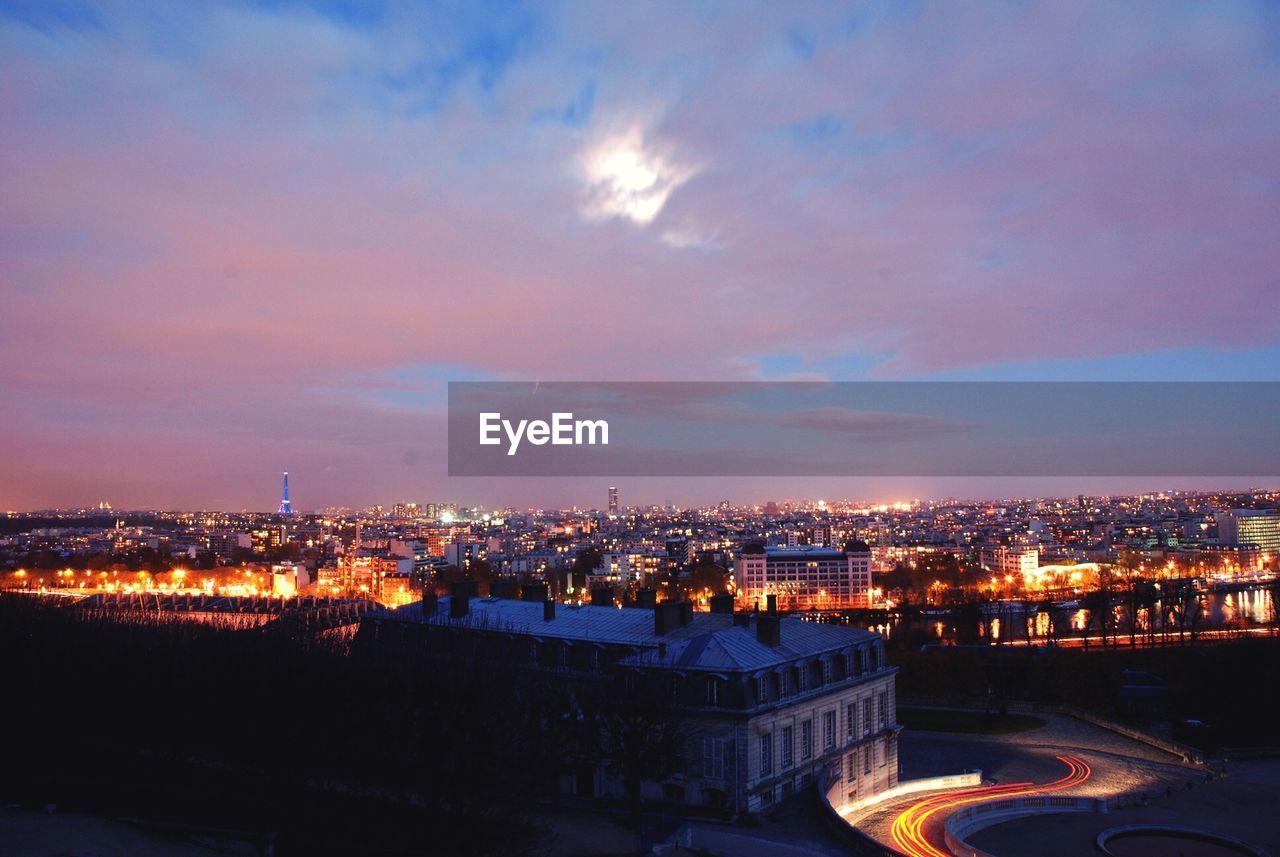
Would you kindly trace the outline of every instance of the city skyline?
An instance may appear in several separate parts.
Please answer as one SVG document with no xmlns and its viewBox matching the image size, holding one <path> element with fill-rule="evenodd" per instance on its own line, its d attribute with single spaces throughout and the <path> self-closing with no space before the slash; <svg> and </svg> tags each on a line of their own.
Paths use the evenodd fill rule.
<svg viewBox="0 0 1280 857">
<path fill-rule="evenodd" d="M 1056 7 L 701 8 L 481 5 L 458 9 L 235 3 L 180 9 L 56 3 L 0 4 L 0 288 L 0 390 L 9 406 L 0 429 L 0 508 L 33 509 L 110 502 L 122 507 L 273 509 L 280 469 L 295 475 L 300 509 L 432 496 L 490 505 L 598 503 L 596 481 L 451 480 L 444 472 L 446 380 L 1280 380 L 1277 198 L 1280 83 L 1273 49 L 1277 10 L 1257 4 Z M 620 487 L 635 502 L 711 502 L 719 496 L 1076 494 L 1186 487 L 1174 474 L 1166 480 L 1078 483 L 883 481 L 771 480 L 665 480 Z"/>
<path fill-rule="evenodd" d="M 659 489 L 643 490 L 637 500 L 628 500 L 626 485 L 647 482 L 665 483 L 669 480 L 638 478 L 619 483 L 618 507 L 620 511 L 655 508 L 706 509 L 727 501 L 734 508 L 764 508 L 768 503 L 838 506 L 869 509 L 919 504 L 1074 501 L 1080 497 L 1101 498 L 1199 496 L 1280 492 L 1280 484 L 1273 480 L 1184 479 L 1175 481 L 1137 478 L 1103 479 L 1084 477 L 1055 479 L 1060 491 L 1039 493 L 1016 489 L 1017 484 L 1044 483 L 1041 477 L 990 478 L 985 481 L 992 485 L 1005 485 L 1009 489 L 975 493 L 940 490 L 914 493 L 901 487 L 878 492 L 872 488 L 862 492 L 846 490 L 863 479 L 820 480 L 833 490 L 818 494 L 780 491 L 786 481 L 775 477 L 702 479 L 709 487 L 688 497 L 669 497 L 655 501 Z M 357 513 L 381 507 L 385 512 L 400 504 L 431 505 L 453 509 L 536 511 L 594 511 L 608 513 L 609 499 L 592 501 L 586 497 L 593 490 L 600 494 L 604 489 L 582 485 L 583 499 L 560 503 L 543 502 L 519 503 L 506 501 L 472 502 L 465 498 L 420 494 L 398 497 L 382 497 L 368 503 L 352 504 L 321 502 L 296 507 L 291 500 L 288 514 L 270 507 L 281 505 L 279 497 L 258 507 L 178 506 L 134 506 L 116 503 L 106 498 L 89 503 L 0 510 L 0 514 L 14 515 L 77 511 L 197 513 L 201 512 L 270 515 L 320 515 L 337 508 Z M 727 483 L 750 483 L 755 494 L 716 491 Z M 953 482 L 968 485 L 975 480 L 958 477 L 948 479 L 920 480 L 916 484 Z M 585 478 L 538 481 L 586 483 L 592 480 Z M 884 482 L 898 484 L 911 480 L 893 477 Z M 804 480 L 808 489 L 814 487 L 814 480 Z M 519 477 L 518 482 L 534 481 Z"/>
</svg>

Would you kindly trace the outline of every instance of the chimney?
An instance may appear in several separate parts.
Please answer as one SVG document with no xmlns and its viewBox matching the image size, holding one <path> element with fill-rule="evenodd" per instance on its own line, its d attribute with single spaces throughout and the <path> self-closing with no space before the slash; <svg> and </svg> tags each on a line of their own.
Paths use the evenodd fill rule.
<svg viewBox="0 0 1280 857">
<path fill-rule="evenodd" d="M 607 588 L 595 588 L 591 590 L 591 604 L 594 606 L 613 606 L 614 600 L 612 590 Z"/>
<path fill-rule="evenodd" d="M 556 602 L 549 599 L 543 602 L 543 615 L 544 621 L 549 621 L 554 620 L 556 612 Z"/>
<path fill-rule="evenodd" d="M 478 589 L 476 581 L 472 580 L 455 581 L 452 586 L 452 597 L 450 603 L 450 618 L 460 618 L 469 614 L 469 602 L 471 598 L 476 596 Z"/>
<path fill-rule="evenodd" d="M 691 601 L 681 601 L 679 604 L 679 623 L 682 628 L 692 623 L 693 615 L 693 605 Z"/>
<path fill-rule="evenodd" d="M 749 628 L 752 614 L 746 611 L 740 611 L 732 614 L 734 626 L 739 627 Z"/>
<path fill-rule="evenodd" d="M 671 601 L 665 601 L 655 605 L 653 609 L 655 624 L 655 634 L 661 636 L 680 625 L 681 606 L 679 602 Z"/>
<path fill-rule="evenodd" d="M 758 641 L 771 647 L 776 647 L 780 645 L 780 618 L 775 614 L 761 614 L 756 617 L 756 629 Z"/>
<path fill-rule="evenodd" d="M 469 596 L 465 595 L 460 595 L 456 593 L 451 596 L 450 605 L 450 618 L 463 618 L 469 614 Z"/>
<path fill-rule="evenodd" d="M 729 594 L 721 594 L 710 597 L 710 612 L 713 614 L 732 614 L 734 611 L 734 597 Z"/>
<path fill-rule="evenodd" d="M 523 585 L 522 595 L 522 599 L 526 601 L 532 601 L 543 602 L 548 599 L 548 588 L 546 583 L 532 583 Z"/>
<path fill-rule="evenodd" d="M 656 590 L 649 588 L 642 588 L 636 591 L 636 606 L 645 609 L 654 609 L 657 603 L 656 598 L 657 594 Z"/>
<path fill-rule="evenodd" d="M 768 594 L 766 602 L 767 604 L 767 612 L 770 614 L 777 614 L 777 594 Z"/>
<path fill-rule="evenodd" d="M 506 579 L 497 579 L 490 582 L 490 593 L 491 597 L 510 600 L 517 598 L 518 586 L 516 580 Z"/>
</svg>

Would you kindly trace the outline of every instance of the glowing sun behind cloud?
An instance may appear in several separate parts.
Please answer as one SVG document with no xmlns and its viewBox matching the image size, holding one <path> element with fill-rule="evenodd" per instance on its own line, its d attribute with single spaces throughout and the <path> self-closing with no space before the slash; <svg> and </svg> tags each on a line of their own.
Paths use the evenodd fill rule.
<svg viewBox="0 0 1280 857">
<path fill-rule="evenodd" d="M 670 156 L 653 145 L 646 145 L 642 134 L 637 129 L 626 133 L 605 138 L 586 152 L 582 160 L 583 171 L 591 193 L 591 198 L 585 213 L 594 218 L 624 217 L 640 225 L 646 225 L 654 220 L 674 191 L 694 174 L 695 170 L 672 160 Z"/>
</svg>

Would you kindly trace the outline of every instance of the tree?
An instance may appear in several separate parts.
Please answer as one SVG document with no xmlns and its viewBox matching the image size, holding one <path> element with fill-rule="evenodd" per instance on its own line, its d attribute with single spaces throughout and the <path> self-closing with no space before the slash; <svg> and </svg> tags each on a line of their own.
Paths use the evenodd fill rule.
<svg viewBox="0 0 1280 857">
<path fill-rule="evenodd" d="M 725 593 L 728 587 L 728 571 L 724 567 L 711 563 L 703 563 L 696 566 L 684 574 L 678 581 L 678 587 L 681 597 L 691 599 L 697 599 Z"/>
<path fill-rule="evenodd" d="M 594 547 L 589 547 L 579 551 L 575 558 L 571 569 L 575 576 L 580 575 L 584 578 L 595 569 L 603 565 L 603 559 L 600 550 Z"/>
<path fill-rule="evenodd" d="M 488 592 L 488 588 L 493 578 L 493 574 L 491 565 L 487 559 L 476 559 L 469 564 L 467 571 L 467 577 L 475 580 L 479 583 L 483 584 L 483 591 Z"/>
<path fill-rule="evenodd" d="M 612 696 L 599 713 L 599 750 L 611 774 L 622 779 L 633 824 L 639 825 L 641 818 L 641 787 L 644 781 L 660 781 L 672 775 L 679 767 L 681 752 L 679 737 L 671 716 L 670 707 L 662 702 L 670 696 L 657 687 L 643 687 Z"/>
<path fill-rule="evenodd" d="M 1110 625 L 1111 605 L 1111 594 L 1109 589 L 1101 585 L 1085 595 L 1084 602 L 1090 620 L 1086 623 L 1085 632 L 1086 645 L 1090 625 L 1096 624 L 1101 634 L 1101 642 L 1104 649 L 1108 644 L 1108 630 Z"/>
<path fill-rule="evenodd" d="M 434 592 L 439 595 L 447 595 L 452 593 L 452 584 L 465 579 L 463 572 L 455 565 L 450 564 L 436 570 L 434 574 Z"/>
</svg>

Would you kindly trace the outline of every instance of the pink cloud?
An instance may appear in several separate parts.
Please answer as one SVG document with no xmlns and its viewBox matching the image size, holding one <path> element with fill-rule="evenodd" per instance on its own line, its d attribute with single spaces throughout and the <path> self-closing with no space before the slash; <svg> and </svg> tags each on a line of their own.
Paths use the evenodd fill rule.
<svg viewBox="0 0 1280 857">
<path fill-rule="evenodd" d="M 494 74 L 460 59 L 455 83 L 433 71 L 470 54 L 462 29 L 397 19 L 369 29 L 302 13 L 215 9 L 159 23 L 117 10 L 102 30 L 36 29 L 6 18 L 0 25 L 0 387 L 22 407 L 0 430 L 0 442 L 62 470 L 13 468 L 10 504 L 42 503 L 49 485 L 126 478 L 98 462 L 131 460 L 140 486 L 160 484 L 168 466 L 198 447 L 210 474 L 239 459 L 267 466 L 291 451 L 262 429 L 210 440 L 188 417 L 197 412 L 218 426 L 253 426 L 264 411 L 326 423 L 329 407 L 376 415 L 406 368 L 441 364 L 499 378 L 697 380 L 756 377 L 760 354 L 794 354 L 808 361 L 871 353 L 888 376 L 987 364 L 1186 348 L 1274 346 L 1280 255 L 1272 234 L 1280 216 L 1280 82 L 1256 7 L 1129 10 L 1040 6 L 1005 12 L 936 7 L 915 18 L 902 10 L 851 23 L 835 12 L 650 10 L 603 15 L 589 6 L 557 13 Z M 608 127 L 639 117 L 652 144 L 699 171 L 671 192 L 651 223 L 586 219 L 578 156 Z M 579 124 L 540 121 L 538 115 L 572 98 L 591 79 L 594 111 Z M 372 467 L 369 484 L 400 479 L 398 452 Z M 353 455 L 335 423 L 316 457 Z M 72 418 L 112 417 L 89 445 Z M 812 55 L 794 49 L 784 34 L 794 28 L 814 33 Z M 145 450 L 173 449 L 169 465 L 151 464 Z M 710 240 L 664 243 L 663 235 L 715 236 Z M 816 116 L 827 133 L 804 137 Z"/>
</svg>

